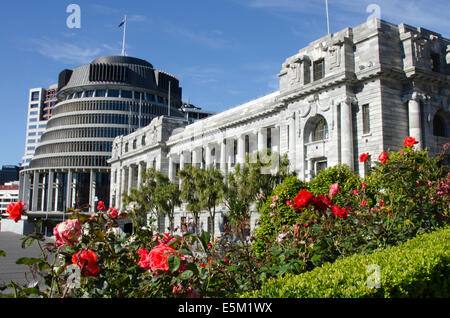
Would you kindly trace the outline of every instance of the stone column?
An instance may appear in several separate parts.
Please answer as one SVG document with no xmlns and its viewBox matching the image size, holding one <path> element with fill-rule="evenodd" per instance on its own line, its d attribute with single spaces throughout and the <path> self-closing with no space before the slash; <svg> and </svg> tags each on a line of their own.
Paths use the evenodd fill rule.
<svg viewBox="0 0 450 318">
<path fill-rule="evenodd" d="M 199 166 L 200 161 L 199 158 L 200 157 L 199 154 L 199 149 L 197 148 L 193 148 L 192 151 L 192 166 L 196 168 L 200 167 Z"/>
<path fill-rule="evenodd" d="M 142 182 L 142 162 L 139 162 L 138 164 L 138 168 L 137 185 L 138 190 Z"/>
<path fill-rule="evenodd" d="M 90 171 L 90 189 L 89 196 L 90 212 L 95 212 L 96 210 L 95 198 L 96 188 L 96 172 L 92 171 L 94 170 L 92 168 Z"/>
<path fill-rule="evenodd" d="M 260 152 L 267 148 L 267 139 L 266 141 L 267 128 L 261 128 L 258 130 L 257 145 L 258 152 Z"/>
<path fill-rule="evenodd" d="M 168 159 L 169 159 L 168 162 L 168 177 L 170 181 L 173 181 L 174 179 L 174 173 L 173 160 L 171 156 L 169 154 Z"/>
<path fill-rule="evenodd" d="M 123 208 L 122 203 L 122 195 L 127 189 L 126 179 L 127 175 L 126 167 L 124 166 L 123 165 L 120 174 L 120 184 L 118 196 L 118 205 L 119 209 L 122 208 Z"/>
<path fill-rule="evenodd" d="M 353 135 L 352 112 L 352 98 L 346 98 L 341 104 L 341 145 L 342 163 L 348 165 L 353 172 L 354 166 L 353 141 Z"/>
<path fill-rule="evenodd" d="M 69 168 L 67 175 L 67 184 L 66 201 L 66 209 L 71 208 L 72 206 L 72 172 Z"/>
<path fill-rule="evenodd" d="M 47 210 L 48 212 L 53 211 L 53 200 L 54 176 L 54 172 L 50 170 L 48 176 L 48 184 L 47 203 Z"/>
<path fill-rule="evenodd" d="M 39 179 L 39 173 L 36 171 L 34 171 L 33 183 L 33 187 L 32 206 L 32 211 L 38 211 L 37 203 L 38 201 L 38 197 Z"/>
<path fill-rule="evenodd" d="M 419 98 L 419 94 L 416 92 L 414 92 L 411 99 L 408 102 L 409 129 L 409 136 L 414 137 L 418 143 L 415 147 L 419 149 L 423 149 L 422 129 L 421 120 L 421 111 Z"/>
<path fill-rule="evenodd" d="M 222 139 L 221 143 L 220 144 L 221 147 L 220 152 L 220 169 L 224 175 L 225 175 L 227 171 L 226 152 L 227 147 L 226 146 L 226 139 Z"/>
<path fill-rule="evenodd" d="M 55 190 L 55 193 L 54 198 L 55 196 L 54 205 L 55 207 L 54 211 L 58 211 L 59 197 L 59 193 L 60 189 L 59 188 L 60 184 L 59 181 L 60 181 L 58 176 L 58 172 L 55 172 L 56 180 L 54 192 Z"/>
<path fill-rule="evenodd" d="M 228 139 L 227 145 L 227 149 L 228 167 L 228 171 L 231 171 L 234 163 L 235 165 L 234 158 L 234 145 L 235 147 L 234 139 Z"/>
<path fill-rule="evenodd" d="M 185 164 L 186 160 L 184 151 L 181 151 L 179 156 L 180 162 L 180 171 L 184 169 L 185 168 Z M 181 190 L 182 178 L 179 178 L 179 184 Z"/>
<path fill-rule="evenodd" d="M 205 148 L 205 163 L 206 169 L 211 169 L 211 154 L 212 146 L 211 148 L 210 144 L 207 144 Z"/>
<path fill-rule="evenodd" d="M 295 171 L 295 167 L 296 149 L 296 143 L 295 122 L 294 114 L 292 114 L 292 117 L 288 120 L 289 126 L 289 130 L 288 134 L 289 138 L 288 145 L 288 158 L 290 162 L 290 168 L 291 172 Z"/>
<path fill-rule="evenodd" d="M 239 136 L 237 140 L 237 150 L 236 163 L 238 163 L 242 165 L 245 163 L 245 135 L 243 134 Z"/>
<path fill-rule="evenodd" d="M 128 169 L 128 187 L 127 191 L 128 195 L 130 195 L 132 187 L 133 179 L 133 165 L 130 165 Z"/>
</svg>

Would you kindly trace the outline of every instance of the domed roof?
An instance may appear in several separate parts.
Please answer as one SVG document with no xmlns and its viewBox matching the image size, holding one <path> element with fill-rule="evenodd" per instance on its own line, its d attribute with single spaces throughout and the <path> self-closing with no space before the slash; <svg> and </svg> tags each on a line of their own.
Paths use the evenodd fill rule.
<svg viewBox="0 0 450 318">
<path fill-rule="evenodd" d="M 129 64 L 140 65 L 148 67 L 153 68 L 153 65 L 146 61 L 141 59 L 132 57 L 124 56 L 106 56 L 98 58 L 94 59 L 91 64 L 98 64 L 102 63 L 107 64 Z"/>
</svg>

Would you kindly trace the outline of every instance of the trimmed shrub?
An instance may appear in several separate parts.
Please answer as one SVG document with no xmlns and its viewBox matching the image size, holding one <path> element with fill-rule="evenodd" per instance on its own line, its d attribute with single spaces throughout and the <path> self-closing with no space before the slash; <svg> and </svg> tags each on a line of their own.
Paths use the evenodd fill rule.
<svg viewBox="0 0 450 318">
<path fill-rule="evenodd" d="M 267 251 L 267 247 L 269 243 L 272 243 L 283 225 L 290 225 L 295 223 L 298 216 L 290 207 L 286 206 L 286 201 L 289 200 L 297 194 L 300 189 L 307 188 L 307 183 L 300 180 L 295 176 L 288 176 L 285 180 L 274 189 L 271 196 L 267 198 L 260 211 L 261 215 L 258 223 L 258 227 L 255 229 L 254 234 L 257 238 L 253 245 L 254 250 L 257 255 L 261 255 Z M 274 202 L 274 197 L 279 198 Z"/>
<path fill-rule="evenodd" d="M 341 188 L 337 194 L 334 198 L 335 204 L 340 205 L 348 202 L 352 197 L 353 190 L 360 188 L 361 184 L 360 177 L 356 174 L 352 172 L 348 166 L 343 164 L 340 164 L 335 166 L 329 167 L 319 172 L 309 183 L 309 187 L 311 192 L 317 195 L 327 195 L 329 191 L 330 185 L 335 183 L 339 184 Z"/>
<path fill-rule="evenodd" d="M 446 227 L 431 233 L 423 233 L 401 245 L 377 250 L 371 254 L 360 254 L 341 259 L 332 264 L 328 263 L 311 271 L 298 275 L 288 274 L 282 278 L 272 279 L 265 283 L 260 290 L 244 294 L 241 297 L 256 298 L 361 298 L 418 297 L 441 297 L 448 298 L 450 294 L 450 228 Z M 376 280 L 377 268 L 379 272 L 379 281 Z"/>
</svg>

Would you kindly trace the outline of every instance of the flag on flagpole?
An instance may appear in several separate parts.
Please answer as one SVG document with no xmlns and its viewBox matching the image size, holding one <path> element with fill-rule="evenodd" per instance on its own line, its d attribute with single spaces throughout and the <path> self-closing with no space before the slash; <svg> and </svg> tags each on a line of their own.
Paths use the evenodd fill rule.
<svg viewBox="0 0 450 318">
<path fill-rule="evenodd" d="M 119 25 L 119 27 L 122 27 L 126 22 L 126 18 L 125 16 Z"/>
</svg>

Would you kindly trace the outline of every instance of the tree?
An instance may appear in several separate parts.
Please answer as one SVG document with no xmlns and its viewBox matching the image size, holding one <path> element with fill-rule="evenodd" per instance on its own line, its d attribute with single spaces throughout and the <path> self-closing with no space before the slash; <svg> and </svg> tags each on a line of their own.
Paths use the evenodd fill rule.
<svg viewBox="0 0 450 318">
<path fill-rule="evenodd" d="M 157 186 L 157 171 L 153 169 L 149 169 L 142 172 L 142 183 L 138 189 L 131 189 L 129 196 L 125 191 L 122 196 L 123 200 L 125 206 L 133 205 L 133 208 L 129 209 L 133 220 L 134 226 L 139 228 L 147 224 L 147 216 L 149 213 L 156 216 L 157 212 L 157 207 L 155 203 L 154 196 L 155 190 Z"/>
<path fill-rule="evenodd" d="M 196 232 L 199 233 L 199 215 L 201 211 L 201 206 L 197 191 L 196 190 L 196 183 L 195 181 L 198 177 L 198 169 L 197 169 L 191 165 L 186 165 L 184 169 L 179 171 L 178 174 L 181 180 L 181 199 L 186 202 L 186 209 L 193 214 L 194 218 Z"/>
<path fill-rule="evenodd" d="M 245 235 L 251 215 L 251 205 L 256 202 L 259 210 L 262 201 L 260 197 L 267 198 L 278 184 L 282 183 L 285 178 L 289 175 L 288 171 L 289 163 L 286 156 L 279 158 L 278 153 L 268 150 L 260 152 L 256 152 L 246 158 L 245 165 L 237 164 L 234 170 L 227 175 L 227 179 L 224 188 L 224 202 L 229 211 L 228 215 L 232 224 L 241 240 L 245 239 Z"/>
<path fill-rule="evenodd" d="M 198 194 L 199 203 L 201 208 L 208 210 L 211 224 L 211 236 L 214 237 L 215 231 L 215 224 L 216 206 L 222 201 L 224 187 L 223 178 L 224 178 L 220 170 L 214 168 L 212 169 L 197 169 L 195 181 L 195 190 Z"/>
<path fill-rule="evenodd" d="M 157 186 L 155 190 L 154 196 L 154 200 L 158 210 L 158 215 L 167 215 L 169 218 L 169 227 L 171 234 L 174 230 L 174 213 L 175 207 L 181 205 L 181 200 L 180 198 L 181 192 L 178 185 L 170 181 L 168 177 L 161 173 L 157 173 Z"/>
</svg>

